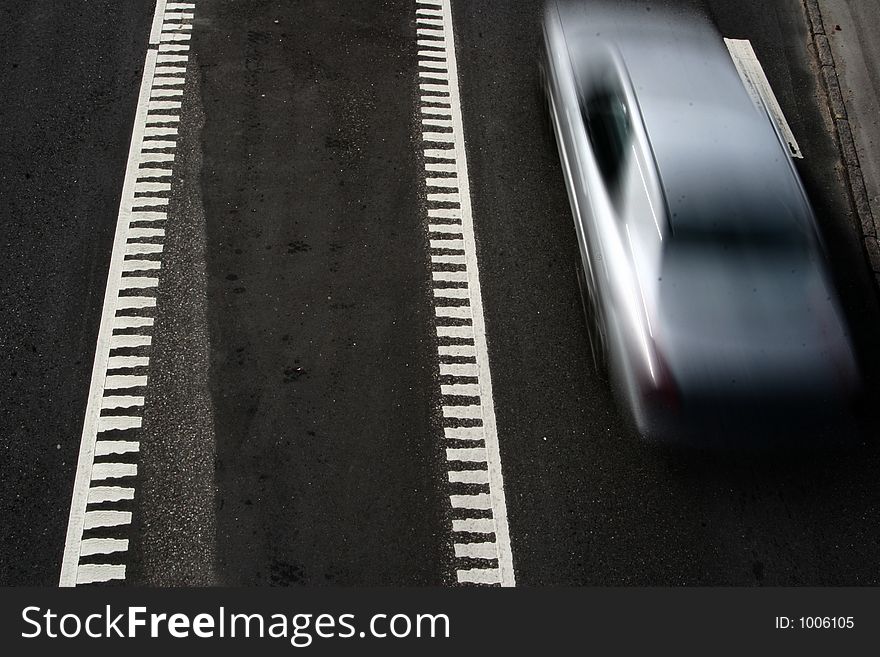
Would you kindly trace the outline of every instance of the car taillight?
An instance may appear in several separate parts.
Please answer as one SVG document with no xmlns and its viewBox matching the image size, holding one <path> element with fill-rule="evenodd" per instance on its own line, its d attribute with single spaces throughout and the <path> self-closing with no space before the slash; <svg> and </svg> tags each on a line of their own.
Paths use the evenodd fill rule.
<svg viewBox="0 0 880 657">
<path fill-rule="evenodd" d="M 643 396 L 648 403 L 656 407 L 677 411 L 681 409 L 681 399 L 680 392 L 673 375 L 666 361 L 654 343 L 652 370 L 651 375 L 643 384 Z"/>
</svg>

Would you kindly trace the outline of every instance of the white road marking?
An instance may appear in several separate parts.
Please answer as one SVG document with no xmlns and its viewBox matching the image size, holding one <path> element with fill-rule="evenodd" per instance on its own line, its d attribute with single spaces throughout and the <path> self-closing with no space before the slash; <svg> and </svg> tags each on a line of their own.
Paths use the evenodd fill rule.
<svg viewBox="0 0 880 657">
<path fill-rule="evenodd" d="M 132 500 L 134 497 L 134 489 L 126 487 L 112 486 L 94 486 L 89 489 L 88 496 L 88 503 L 94 504 L 124 500 Z"/>
<path fill-rule="evenodd" d="M 110 581 L 115 580 L 125 579 L 125 566 L 112 564 L 83 564 L 80 565 L 73 581 L 65 586 L 72 586 Z"/>
<path fill-rule="evenodd" d="M 174 161 L 181 100 L 187 61 L 194 4 L 157 0 L 139 95 L 122 192 L 86 408 L 59 583 L 63 587 L 125 579 L 129 540 L 101 533 L 109 527 L 118 532 L 131 524 L 131 503 L 134 498 L 138 464 L 133 462 L 140 450 L 138 436 L 145 397 L 141 394 L 127 394 L 125 389 L 146 387 L 149 356 L 143 352 L 150 347 L 156 296 L 129 296 L 133 293 L 149 294 L 159 286 L 158 274 L 165 232 L 162 225 L 145 226 L 142 222 L 159 222 L 167 220 L 168 197 L 159 196 L 172 190 L 170 164 Z M 107 563 L 82 563 L 81 558 L 98 556 Z M 118 353 L 123 349 L 137 350 L 134 354 Z M 133 271 L 140 275 L 122 276 Z"/>
<path fill-rule="evenodd" d="M 484 584 L 499 584 L 504 585 L 504 581 L 500 569 L 482 569 L 473 568 L 458 571 L 459 582 L 463 583 Z"/>
<path fill-rule="evenodd" d="M 84 539 L 81 546 L 81 556 L 90 556 L 100 554 L 109 554 L 115 552 L 126 551 L 128 548 L 128 539 L 122 539 L 105 538 L 101 539 Z"/>
<path fill-rule="evenodd" d="M 495 529 L 495 525 L 493 520 L 488 518 L 470 518 L 466 519 L 453 520 L 453 531 L 464 533 L 484 533 L 482 534 L 494 533 Z"/>
<path fill-rule="evenodd" d="M 474 338 L 474 331 L 472 326 L 453 326 L 437 325 L 437 333 L 438 337 L 465 338 Z M 443 366 L 441 366 L 441 376 L 443 373 Z"/>
<path fill-rule="evenodd" d="M 725 42 L 746 89 L 756 106 L 763 111 L 767 111 L 785 142 L 789 145 L 789 156 L 796 158 L 804 158 L 801 151 L 758 59 L 749 40 L 745 39 L 732 39 L 724 38 Z"/>
<path fill-rule="evenodd" d="M 440 394 L 473 397 L 474 404 L 443 403 L 444 441 L 467 441 L 467 447 L 452 443 L 446 450 L 451 506 L 453 510 L 452 529 L 455 536 L 454 557 L 462 560 L 455 569 L 458 583 L 515 586 L 515 580 L 495 416 L 473 224 L 450 0 L 416 0 L 416 28 L 419 63 L 417 78 L 420 94 L 428 225 L 435 310 L 440 377 L 468 377 L 441 381 Z M 466 533 L 478 533 L 484 538 L 479 543 L 470 543 Z M 485 465 L 485 469 L 465 470 L 465 464 Z M 468 358 L 475 362 L 447 362 L 452 359 Z M 486 567 L 474 568 L 474 561 L 485 561 Z M 440 178 L 438 172 L 453 175 Z M 454 299 L 465 305 L 452 305 Z"/>
<path fill-rule="evenodd" d="M 446 448 L 446 457 L 448 461 L 475 462 L 480 462 L 485 463 L 487 459 L 486 449 L 482 448 Z"/>
<path fill-rule="evenodd" d="M 448 479 L 450 483 L 477 484 L 489 484 L 488 470 L 467 470 L 465 471 L 448 471 Z"/>
<path fill-rule="evenodd" d="M 444 437 L 449 440 L 464 440 L 483 441 L 483 427 L 446 427 L 444 430 Z"/>
</svg>

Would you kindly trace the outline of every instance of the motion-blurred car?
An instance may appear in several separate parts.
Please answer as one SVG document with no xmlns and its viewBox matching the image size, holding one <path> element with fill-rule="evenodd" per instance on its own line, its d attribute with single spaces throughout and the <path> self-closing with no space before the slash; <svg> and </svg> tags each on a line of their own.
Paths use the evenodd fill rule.
<svg viewBox="0 0 880 657">
<path fill-rule="evenodd" d="M 824 252 L 812 211 L 785 145 L 765 109 L 757 106 L 746 90 L 720 36 L 706 20 L 679 13 L 595 9 L 595 5 L 550 3 L 546 9 L 541 73 L 577 233 L 582 261 L 579 273 L 593 356 L 644 438 L 668 441 L 741 440 L 835 420 L 848 407 L 858 388 L 858 374 L 850 341 L 825 267 Z"/>
</svg>

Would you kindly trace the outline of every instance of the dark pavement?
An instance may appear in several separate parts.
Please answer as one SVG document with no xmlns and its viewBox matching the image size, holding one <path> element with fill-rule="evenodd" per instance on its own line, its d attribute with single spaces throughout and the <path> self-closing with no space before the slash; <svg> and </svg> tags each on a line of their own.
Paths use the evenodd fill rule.
<svg viewBox="0 0 880 657">
<path fill-rule="evenodd" d="M 150 367 L 127 584 L 158 585 L 448 585 L 454 578 L 431 297 L 416 71 L 415 2 L 358 3 L 201 0 L 197 3 Z M 605 385 L 593 372 L 575 275 L 575 234 L 554 142 L 542 117 L 536 74 L 542 3 L 536 0 L 452 0 L 463 116 L 495 404 L 515 570 L 520 585 L 877 585 L 880 496 L 875 417 L 866 416 L 863 445 L 849 449 L 706 451 L 663 448 L 643 443 L 627 430 Z M 0 323 L 5 382 L 0 388 L 0 585 L 56 584 L 102 298 L 153 4 L 59 3 L 2 10 L 0 181 L 4 196 L 6 239 L 0 288 L 6 310 Z M 878 394 L 877 301 L 857 242 L 799 0 L 724 2 L 687 2 L 687 8 L 707 12 L 724 36 L 750 39 L 805 156 L 797 165 L 818 215 L 868 384 L 869 400 Z"/>
<path fill-rule="evenodd" d="M 0 585 L 57 585 L 74 476 L 110 254 L 153 7 L 149 0 L 130 1 L 122 12 L 115 1 L 4 3 L 0 12 L 0 196 L 3 200 L 3 249 L 0 296 L 4 311 L 0 320 L 0 478 Z"/>
</svg>

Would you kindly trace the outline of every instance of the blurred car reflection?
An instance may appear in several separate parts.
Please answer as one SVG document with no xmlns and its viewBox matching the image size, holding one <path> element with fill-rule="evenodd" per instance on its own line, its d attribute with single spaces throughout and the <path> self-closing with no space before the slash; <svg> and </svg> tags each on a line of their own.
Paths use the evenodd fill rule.
<svg viewBox="0 0 880 657">
<path fill-rule="evenodd" d="M 825 256 L 811 208 L 792 162 L 766 110 L 757 106 L 745 89 L 721 37 L 706 20 L 689 15 L 550 2 L 545 13 L 543 54 L 540 68 L 576 228 L 582 261 L 579 274 L 593 353 L 600 372 L 607 372 L 620 401 L 643 437 L 664 441 L 713 442 L 719 439 L 741 440 L 833 425 L 842 418 L 860 388 L 852 346 L 825 268 Z"/>
</svg>

